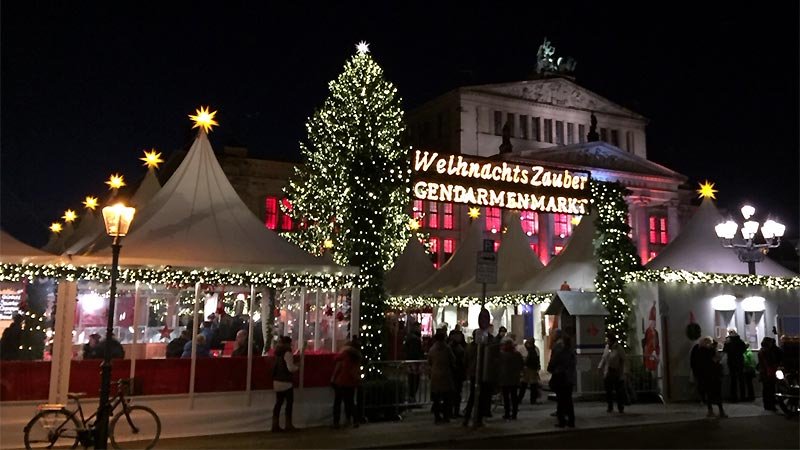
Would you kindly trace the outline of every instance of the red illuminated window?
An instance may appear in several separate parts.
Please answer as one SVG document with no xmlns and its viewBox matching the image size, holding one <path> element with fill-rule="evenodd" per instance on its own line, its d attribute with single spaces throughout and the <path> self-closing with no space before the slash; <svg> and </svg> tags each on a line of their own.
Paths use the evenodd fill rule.
<svg viewBox="0 0 800 450">
<path fill-rule="evenodd" d="M 265 206 L 266 206 L 265 221 L 265 226 L 272 230 L 276 230 L 278 223 L 278 214 L 277 197 L 271 196 L 267 196 Z"/>
<path fill-rule="evenodd" d="M 438 261 L 439 245 L 439 238 L 433 237 L 429 239 L 430 246 L 429 247 L 431 260 L 436 268 L 440 267 Z"/>
<path fill-rule="evenodd" d="M 454 208 L 452 203 L 444 203 L 443 206 L 443 224 L 442 228 L 448 230 L 454 229 Z"/>
<path fill-rule="evenodd" d="M 568 237 L 571 233 L 571 216 L 567 214 L 554 214 L 554 232 L 555 236 L 562 238 Z"/>
<path fill-rule="evenodd" d="M 555 245 L 554 248 L 554 252 L 557 256 L 562 251 L 564 247 L 561 245 Z"/>
<path fill-rule="evenodd" d="M 444 238 L 443 241 L 443 253 L 444 259 L 443 257 L 444 262 L 447 262 L 455 251 L 455 239 Z"/>
<path fill-rule="evenodd" d="M 522 228 L 525 233 L 529 236 L 538 233 L 538 214 L 533 211 L 522 211 L 520 215 Z"/>
<path fill-rule="evenodd" d="M 667 229 L 667 221 L 666 217 L 650 216 L 649 219 L 649 242 L 652 244 L 668 244 Z"/>
<path fill-rule="evenodd" d="M 293 227 L 293 222 L 291 216 L 282 211 L 281 218 L 281 229 L 284 231 L 291 231 Z M 283 210 L 287 212 L 292 210 L 292 203 L 286 198 L 282 198 L 281 202 Z"/>
<path fill-rule="evenodd" d="M 413 203 L 413 208 L 412 212 L 413 218 L 419 220 L 423 216 L 424 212 L 424 208 L 423 201 L 421 200 L 414 200 Z"/>
<path fill-rule="evenodd" d="M 501 228 L 501 209 L 496 207 L 486 207 L 486 230 L 494 232 L 498 232 Z"/>
<path fill-rule="evenodd" d="M 428 228 L 435 229 L 439 228 L 438 217 L 439 219 L 438 208 L 438 204 L 435 202 L 429 202 L 428 223 Z"/>
</svg>

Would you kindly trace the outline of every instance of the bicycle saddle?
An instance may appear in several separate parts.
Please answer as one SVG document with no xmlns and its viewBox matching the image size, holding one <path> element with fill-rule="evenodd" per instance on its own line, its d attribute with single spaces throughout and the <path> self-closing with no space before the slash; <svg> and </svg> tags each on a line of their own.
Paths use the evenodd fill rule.
<svg viewBox="0 0 800 450">
<path fill-rule="evenodd" d="M 73 400 L 77 400 L 86 396 L 86 393 L 82 392 L 78 392 L 80 393 L 68 393 L 68 398 Z"/>
</svg>

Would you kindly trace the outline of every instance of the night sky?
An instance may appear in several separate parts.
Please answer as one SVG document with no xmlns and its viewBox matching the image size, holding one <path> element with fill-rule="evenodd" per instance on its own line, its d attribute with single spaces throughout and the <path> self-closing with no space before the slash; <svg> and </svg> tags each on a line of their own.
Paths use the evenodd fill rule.
<svg viewBox="0 0 800 450">
<path fill-rule="evenodd" d="M 648 2 L 612 7 L 607 1 L 546 8 L 537 2 L 483 2 L 479 8 L 468 2 L 381 2 L 132 2 L 124 9 L 112 2 L 15 2 L 2 2 L 0 97 L 1 227 L 37 247 L 47 240 L 49 223 L 58 219 L 66 208 L 80 209 L 84 195 L 106 196 L 105 180 L 112 171 L 122 172 L 131 183 L 145 175 L 139 158 L 143 149 L 156 147 L 167 155 L 187 145 L 193 136 L 187 116 L 200 104 L 217 109 L 220 126 L 210 136 L 217 151 L 225 144 L 247 145 L 252 156 L 299 161 L 298 141 L 305 138 L 305 120 L 326 99 L 328 82 L 337 76 L 359 40 L 369 41 L 372 54 L 398 89 L 407 110 L 461 85 L 524 80 L 535 66 L 537 48 L 546 35 L 561 55 L 577 59 L 576 82 L 647 117 L 648 158 L 688 176 L 692 186 L 706 178 L 717 183 L 719 205 L 736 210 L 747 200 L 787 223 L 787 236 L 798 236 L 800 167 L 798 157 L 799 39 L 797 2 L 775 2 L 767 9 L 763 3 L 729 2 L 704 12 L 695 5 L 656 9 Z"/>
</svg>

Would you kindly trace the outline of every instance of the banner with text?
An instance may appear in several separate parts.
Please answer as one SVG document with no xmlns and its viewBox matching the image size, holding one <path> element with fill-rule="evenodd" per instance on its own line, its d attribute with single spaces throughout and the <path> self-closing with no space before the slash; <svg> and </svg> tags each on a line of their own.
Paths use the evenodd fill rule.
<svg viewBox="0 0 800 450">
<path fill-rule="evenodd" d="M 552 213 L 562 213 L 574 215 L 585 215 L 590 213 L 590 172 L 554 168 L 509 161 L 501 161 L 469 156 L 445 154 L 416 150 L 412 156 L 412 189 L 414 198 L 423 200 L 460 203 L 479 206 L 487 206 Z"/>
</svg>

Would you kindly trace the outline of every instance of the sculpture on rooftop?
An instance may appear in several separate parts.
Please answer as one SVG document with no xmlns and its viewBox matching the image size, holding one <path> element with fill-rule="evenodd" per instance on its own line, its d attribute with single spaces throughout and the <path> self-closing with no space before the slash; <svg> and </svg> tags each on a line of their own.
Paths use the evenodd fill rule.
<svg viewBox="0 0 800 450">
<path fill-rule="evenodd" d="M 575 71 L 576 61 L 572 57 L 561 57 L 555 58 L 555 49 L 546 37 L 543 42 L 538 48 L 537 57 L 536 73 L 540 75 L 551 74 L 570 74 Z"/>
</svg>

